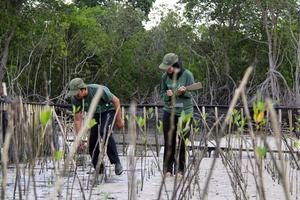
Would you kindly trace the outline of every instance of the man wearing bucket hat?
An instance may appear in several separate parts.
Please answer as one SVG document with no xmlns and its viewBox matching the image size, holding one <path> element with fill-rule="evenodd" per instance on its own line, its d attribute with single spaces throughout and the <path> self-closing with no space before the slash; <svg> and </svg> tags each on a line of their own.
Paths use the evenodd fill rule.
<svg viewBox="0 0 300 200">
<path fill-rule="evenodd" d="M 94 118 L 96 120 L 97 124 L 92 127 L 90 131 L 89 144 L 89 153 L 92 159 L 93 166 L 96 169 L 98 161 L 99 151 L 99 145 L 100 141 L 99 132 L 101 137 L 106 141 L 106 137 L 111 126 L 113 122 L 114 116 L 116 115 L 116 124 L 118 128 L 124 128 L 124 121 L 121 116 L 120 105 L 120 100 L 113 94 L 110 91 L 107 87 L 101 85 L 95 84 L 85 84 L 81 78 L 73 78 L 68 85 L 69 89 L 67 96 L 71 98 L 71 102 L 78 110 L 75 114 L 74 120 L 76 133 L 78 133 L 81 128 L 82 120 L 82 115 L 83 111 L 88 111 L 91 104 L 93 98 L 97 92 L 98 88 L 102 88 L 102 94 L 95 111 Z M 122 175 L 123 170 L 118 154 L 115 141 L 112 135 L 108 139 L 107 150 L 107 154 L 109 159 L 112 164 L 115 164 L 115 175 Z M 100 174 L 103 166 L 100 166 Z M 116 109 L 118 112 L 116 113 Z"/>
<path fill-rule="evenodd" d="M 163 173 L 167 176 L 171 176 L 175 170 L 176 175 L 181 177 L 184 173 L 185 167 L 185 140 L 189 135 L 189 131 L 179 135 L 179 149 L 179 155 L 178 164 L 175 157 L 177 129 L 178 123 L 182 112 L 184 112 L 187 116 L 188 114 L 193 115 L 193 107 L 192 98 L 191 94 L 186 91 L 186 86 L 190 85 L 194 83 L 194 78 L 192 73 L 188 70 L 182 67 L 182 63 L 178 57 L 175 53 L 168 53 L 163 57 L 163 61 L 159 66 L 159 68 L 165 71 L 162 77 L 160 87 L 160 96 L 164 103 L 163 112 L 163 122 L 164 142 L 165 146 L 163 162 Z M 189 123 L 193 122 L 190 119 Z M 182 126 L 185 127 L 186 123 Z"/>
</svg>

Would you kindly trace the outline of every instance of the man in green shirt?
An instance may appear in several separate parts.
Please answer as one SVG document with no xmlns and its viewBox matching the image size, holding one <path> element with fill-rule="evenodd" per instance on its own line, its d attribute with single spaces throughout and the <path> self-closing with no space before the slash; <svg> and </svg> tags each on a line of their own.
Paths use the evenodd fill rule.
<svg viewBox="0 0 300 200">
<path fill-rule="evenodd" d="M 163 61 L 158 67 L 166 72 L 162 76 L 162 80 L 160 86 L 160 96 L 164 103 L 163 112 L 164 110 L 163 119 L 163 127 L 165 148 L 164 155 L 163 167 L 163 171 L 166 176 L 171 176 L 173 173 L 173 166 L 178 176 L 182 176 L 184 172 L 185 168 L 185 139 L 189 136 L 189 132 L 184 134 L 184 138 L 179 136 L 180 147 L 178 164 L 176 161 L 175 157 L 176 143 L 176 137 L 177 133 L 178 119 L 183 111 L 186 115 L 193 114 L 193 106 L 192 97 L 190 93 L 186 92 L 186 86 L 190 85 L 194 83 L 194 78 L 192 73 L 188 70 L 183 68 L 181 62 L 176 54 L 172 53 L 169 53 L 164 56 Z M 185 127 L 185 124 L 182 126 Z"/>
<path fill-rule="evenodd" d="M 121 116 L 120 101 L 114 94 L 112 94 L 108 88 L 104 86 L 96 84 L 85 84 L 81 78 L 75 78 L 70 81 L 69 86 L 69 91 L 67 95 L 71 98 L 71 103 L 77 108 L 79 108 L 74 117 L 75 129 L 76 133 L 78 134 L 81 128 L 83 116 L 82 117 L 83 112 L 88 110 L 95 95 L 99 87 L 102 89 L 102 95 L 97 105 L 96 110 L 94 114 L 94 119 L 96 120 L 97 124 L 92 127 L 90 131 L 89 144 L 89 153 L 92 159 L 93 166 L 96 170 L 99 154 L 99 149 L 100 139 L 102 138 L 106 141 L 106 137 L 111 126 L 113 122 L 114 117 L 116 114 L 116 124 L 118 128 L 124 128 L 124 121 Z M 111 163 L 115 165 L 115 175 L 122 175 L 123 170 L 118 154 L 115 141 L 112 135 L 108 139 L 107 150 L 107 154 Z M 82 144 L 78 147 L 81 148 Z"/>
</svg>

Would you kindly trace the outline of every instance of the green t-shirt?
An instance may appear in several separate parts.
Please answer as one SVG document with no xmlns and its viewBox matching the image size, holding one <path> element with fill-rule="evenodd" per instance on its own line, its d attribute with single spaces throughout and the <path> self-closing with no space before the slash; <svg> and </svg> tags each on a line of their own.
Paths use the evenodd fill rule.
<svg viewBox="0 0 300 200">
<path fill-rule="evenodd" d="M 172 112 L 173 105 L 172 104 L 172 97 L 167 96 L 166 90 L 171 90 L 176 91 L 179 87 L 183 86 L 187 86 L 192 84 L 194 83 L 194 79 L 193 75 L 189 70 L 185 69 L 185 71 L 184 71 L 176 82 L 175 86 L 173 86 L 173 82 L 166 72 L 162 75 L 162 80 L 160 86 L 160 96 L 164 103 L 164 107 L 163 110 L 168 112 Z M 180 115 L 183 110 L 186 114 L 191 113 L 193 113 L 193 106 L 192 97 L 190 92 L 186 92 L 182 95 L 176 95 L 176 92 L 175 95 L 175 103 L 174 107 L 176 116 L 180 116 Z"/>
<path fill-rule="evenodd" d="M 98 114 L 102 113 L 106 111 L 114 110 L 115 109 L 112 103 L 112 97 L 114 96 L 107 87 L 101 85 L 95 84 L 88 84 L 87 87 L 88 91 L 88 95 L 83 99 L 82 100 L 78 100 L 74 97 L 72 97 L 71 101 L 72 105 L 75 105 L 77 109 L 80 105 L 80 109 L 77 111 L 81 111 L 83 107 L 84 111 L 88 112 L 90 106 L 93 98 L 95 95 L 99 87 L 101 87 L 103 90 L 102 95 L 96 109 L 95 113 L 99 113 Z"/>
</svg>

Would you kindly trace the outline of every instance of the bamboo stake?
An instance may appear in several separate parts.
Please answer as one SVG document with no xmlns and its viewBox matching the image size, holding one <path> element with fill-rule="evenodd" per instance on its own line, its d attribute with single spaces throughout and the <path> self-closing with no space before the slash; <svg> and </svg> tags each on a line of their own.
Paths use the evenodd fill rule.
<svg viewBox="0 0 300 200">
<path fill-rule="evenodd" d="M 156 127 L 159 126 L 158 113 L 158 108 L 159 107 L 155 106 L 155 136 L 156 148 L 157 157 L 159 157 L 159 149 L 158 136 L 157 129 Z"/>
<path fill-rule="evenodd" d="M 12 134 L 13 136 L 13 126 L 14 128 L 13 120 L 8 120 L 8 125 L 6 135 L 4 142 L 3 149 L 1 157 L 2 169 L 2 182 L 1 195 L 1 199 L 4 200 L 5 198 L 6 192 L 7 174 L 8 156 L 9 145 L 10 145 Z M 8 110 L 8 118 L 10 119 L 12 115 L 12 111 L 10 107 Z"/>
<path fill-rule="evenodd" d="M 130 140 L 129 139 L 130 144 L 128 148 L 128 171 L 129 169 L 128 176 L 128 199 L 133 200 L 137 199 L 136 198 L 136 177 L 135 173 L 136 165 L 135 155 L 136 141 L 136 125 L 135 121 L 136 111 L 136 105 L 133 103 L 130 108 L 129 128 L 129 132 Z"/>
<path fill-rule="evenodd" d="M 4 120 L 4 112 L 5 112 L 3 108 L 4 107 L 2 102 L 1 104 L 0 102 L 0 150 L 2 149 L 3 143 L 3 134 L 5 134 L 4 131 L 5 131 L 4 128 L 4 122 L 3 124 Z"/>
<path fill-rule="evenodd" d="M 218 114 L 218 108 L 216 107 L 214 107 L 215 111 L 215 121 L 217 121 L 219 119 Z M 216 128 L 216 133 L 218 136 L 219 132 L 219 126 L 217 123 L 215 130 Z"/>
<path fill-rule="evenodd" d="M 125 146 L 126 148 L 125 139 L 125 128 L 126 127 L 122 128 L 121 133 L 122 133 L 122 137 L 123 145 L 122 143 L 123 151 L 123 157 L 125 154 Z M 121 106 L 122 118 L 125 122 L 125 113 L 124 109 L 126 108 L 122 107 Z"/>
</svg>

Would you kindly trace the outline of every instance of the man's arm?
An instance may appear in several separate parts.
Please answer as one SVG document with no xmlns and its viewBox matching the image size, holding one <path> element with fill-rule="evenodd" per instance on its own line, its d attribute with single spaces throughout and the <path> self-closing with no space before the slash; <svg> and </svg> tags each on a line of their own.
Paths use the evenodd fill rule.
<svg viewBox="0 0 300 200">
<path fill-rule="evenodd" d="M 82 116 L 81 112 L 77 112 L 79 113 L 75 113 L 74 119 L 75 129 L 76 134 L 78 134 L 81 128 L 82 120 Z"/>
<path fill-rule="evenodd" d="M 82 115 L 81 111 L 77 113 L 76 112 L 74 118 L 75 130 L 77 136 L 81 128 L 82 122 Z M 84 150 L 84 142 L 82 141 L 80 141 L 80 143 L 78 147 L 79 150 Z"/>
<path fill-rule="evenodd" d="M 116 123 L 118 128 L 124 128 L 125 124 L 124 125 L 124 120 L 122 119 L 121 108 L 121 104 L 119 98 L 118 98 L 114 95 L 113 94 L 112 101 L 112 102 L 115 108 L 116 112 Z"/>
<path fill-rule="evenodd" d="M 160 97 L 163 101 L 165 104 L 165 102 L 169 102 L 171 100 L 171 96 L 173 96 L 173 91 L 168 89 L 166 84 L 165 82 L 167 78 L 165 77 L 168 75 L 164 74 L 161 79 L 160 88 L 159 93 L 160 91 Z"/>
<path fill-rule="evenodd" d="M 185 75 L 187 76 L 186 85 L 184 86 L 182 86 L 176 91 L 178 91 L 178 95 L 179 95 L 186 98 L 190 98 L 192 97 L 191 93 L 187 93 L 186 91 L 186 87 L 184 87 L 190 85 L 191 85 L 195 83 L 193 74 L 190 72 Z"/>
</svg>

